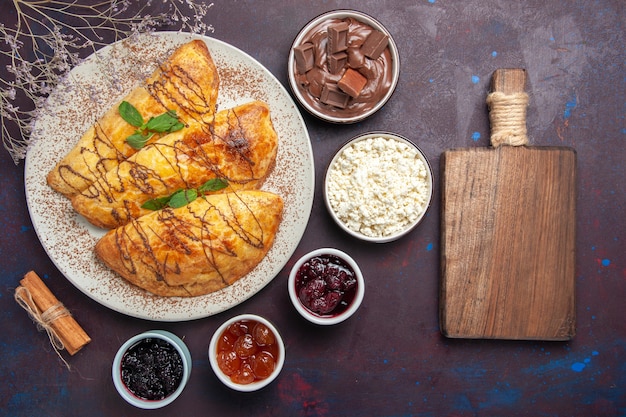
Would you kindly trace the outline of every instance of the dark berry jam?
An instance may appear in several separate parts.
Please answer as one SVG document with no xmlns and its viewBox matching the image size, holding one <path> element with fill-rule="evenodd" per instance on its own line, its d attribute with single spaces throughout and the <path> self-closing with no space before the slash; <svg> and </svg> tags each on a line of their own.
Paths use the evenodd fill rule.
<svg viewBox="0 0 626 417">
<path fill-rule="evenodd" d="M 164 340 L 156 338 L 146 338 L 131 346 L 123 356 L 121 363 L 121 372 L 122 380 L 131 393 L 142 399 L 149 400 L 161 400 L 172 394 L 181 383 L 183 376 L 183 364 L 181 356 L 174 346 Z"/>
<path fill-rule="evenodd" d="M 295 280 L 296 292 L 301 303 L 312 312 L 320 316 L 335 316 L 340 314 L 348 308 L 356 295 L 357 283 L 355 272 L 345 260 L 333 255 L 319 255 L 308 260 L 298 269 Z"/>
<path fill-rule="evenodd" d="M 248 384 L 268 378 L 274 371 L 279 354 L 278 344 L 275 336 L 271 329 L 264 324 L 255 320 L 241 320 L 232 324 L 221 334 L 216 347 L 217 362 L 219 367 L 235 384 Z"/>
</svg>

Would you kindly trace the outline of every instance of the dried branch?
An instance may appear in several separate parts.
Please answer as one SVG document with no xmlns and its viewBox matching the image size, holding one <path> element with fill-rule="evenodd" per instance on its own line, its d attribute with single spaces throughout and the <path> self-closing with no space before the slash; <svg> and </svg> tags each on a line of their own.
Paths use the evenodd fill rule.
<svg viewBox="0 0 626 417">
<path fill-rule="evenodd" d="M 34 122 L 41 111 L 48 96 L 72 68 L 78 64 L 87 56 L 104 46 L 122 39 L 161 28 L 203 34 L 213 31 L 213 27 L 203 21 L 213 4 L 198 0 L 108 0 L 87 5 L 78 0 L 11 0 L 15 10 L 16 20 L 13 28 L 0 24 L 0 62 L 7 63 L 0 79 L 1 128 L 3 146 L 10 154 L 16 164 L 25 157 Z"/>
</svg>

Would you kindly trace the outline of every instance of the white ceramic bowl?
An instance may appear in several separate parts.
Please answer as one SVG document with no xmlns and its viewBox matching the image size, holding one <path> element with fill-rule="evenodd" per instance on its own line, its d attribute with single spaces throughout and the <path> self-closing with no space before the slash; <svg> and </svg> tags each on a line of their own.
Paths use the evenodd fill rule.
<svg viewBox="0 0 626 417">
<path fill-rule="evenodd" d="M 191 374 L 192 362 L 191 356 L 189 350 L 183 341 L 175 335 L 169 332 L 161 330 L 152 330 L 136 335 L 125 342 L 119 349 L 114 359 L 112 367 L 112 376 L 114 385 L 121 397 L 129 403 L 136 407 L 144 409 L 154 409 L 161 408 L 171 403 L 181 394 L 187 383 Z M 122 379 L 122 360 L 125 353 L 132 347 L 145 339 L 160 339 L 165 341 L 174 347 L 182 359 L 183 369 L 183 374 L 182 379 L 178 387 L 173 393 L 161 400 L 148 400 L 140 398 L 135 395 L 127 388 Z"/>
<path fill-rule="evenodd" d="M 325 176 L 324 191 L 325 204 L 333 220 L 347 233 L 361 240 L 376 243 L 384 243 L 396 240 L 412 231 L 423 219 L 431 203 L 433 191 L 433 179 L 431 167 L 423 152 L 409 140 L 399 135 L 386 132 L 370 132 L 353 138 L 340 148 L 329 163 Z M 348 163 L 349 168 L 345 168 L 346 162 L 337 162 L 341 157 L 355 151 L 355 146 L 366 144 L 377 138 L 382 138 L 399 144 L 412 152 L 421 163 L 425 176 L 416 184 L 416 176 L 414 172 L 418 165 L 415 159 L 404 158 L 398 165 L 390 166 L 387 157 L 391 156 L 397 149 L 387 149 L 372 151 Z M 341 181 L 331 181 L 331 176 L 337 169 L 344 173 Z M 359 197 L 362 201 L 356 202 L 349 200 L 343 207 L 340 195 L 346 199 Z M 346 178 L 346 188 L 340 188 Z M 380 168 L 386 168 L 389 172 L 382 172 Z M 366 217 L 365 213 L 370 213 L 371 217 Z M 379 163 L 383 158 L 387 161 Z M 421 187 L 417 193 L 417 186 Z M 387 235 L 386 230 L 391 230 Z M 361 149 L 357 152 L 365 152 Z"/>
<path fill-rule="evenodd" d="M 226 321 L 214 332 L 209 345 L 208 356 L 211 367 L 218 378 L 223 384 L 232 389 L 237 391 L 246 392 L 256 391 L 268 385 L 275 380 L 281 371 L 285 360 L 285 348 L 284 343 L 280 334 L 274 325 L 268 320 L 260 316 L 252 314 L 243 314 L 234 317 Z M 268 327 L 275 337 L 278 349 L 278 353 L 274 370 L 269 377 L 249 384 L 241 384 L 233 382 L 230 377 L 223 372 L 220 368 L 217 361 L 217 345 L 220 337 L 225 330 L 232 324 L 243 320 L 252 320 L 263 324 Z"/>
<path fill-rule="evenodd" d="M 334 123 L 354 123 L 365 119 L 381 109 L 390 98 L 394 92 L 398 82 L 400 70 L 400 60 L 397 46 L 390 33 L 382 24 L 372 17 L 362 12 L 351 10 L 337 10 L 322 14 L 306 24 L 296 37 L 291 47 L 288 59 L 288 78 L 291 89 L 299 103 L 311 114 L 323 120 Z M 389 70 L 391 79 L 389 87 L 379 100 L 372 106 L 353 114 L 338 110 L 329 111 L 323 106 L 313 106 L 311 98 L 306 98 L 297 80 L 294 47 L 299 46 L 310 31 L 321 23 L 329 19 L 344 19 L 352 18 L 366 24 L 388 36 L 388 45 L 391 62 Z"/>
<path fill-rule="evenodd" d="M 314 324 L 323 325 L 334 325 L 343 322 L 353 315 L 359 308 L 364 298 L 365 284 L 363 275 L 358 265 L 353 258 L 344 252 L 334 248 L 320 248 L 308 253 L 295 262 L 291 270 L 288 281 L 288 292 L 292 303 L 301 316 Z M 346 309 L 337 314 L 321 315 L 312 311 L 304 305 L 299 298 L 297 291 L 296 284 L 297 275 L 299 270 L 305 262 L 315 257 L 324 255 L 329 255 L 337 257 L 343 260 L 354 272 L 357 281 L 356 292 L 353 298 Z"/>
</svg>

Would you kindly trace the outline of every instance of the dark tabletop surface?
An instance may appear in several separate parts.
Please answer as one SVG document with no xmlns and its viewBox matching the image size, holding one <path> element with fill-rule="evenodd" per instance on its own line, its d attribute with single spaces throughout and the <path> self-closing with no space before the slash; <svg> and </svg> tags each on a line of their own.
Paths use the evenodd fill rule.
<svg viewBox="0 0 626 417">
<path fill-rule="evenodd" d="M 167 329 L 184 338 L 193 356 L 193 372 L 184 393 L 172 404 L 153 415 L 271 416 L 626 416 L 626 228 L 625 215 L 626 103 L 626 6 L 622 0 L 535 1 L 509 2 L 497 0 L 443 1 L 217 1 L 203 20 L 215 27 L 211 36 L 234 45 L 257 59 L 287 87 L 286 59 L 292 39 L 306 22 L 324 11 L 351 7 L 375 16 L 393 35 L 400 51 L 402 67 L 398 88 L 386 106 L 366 121 L 346 126 L 330 125 L 303 114 L 310 135 L 315 161 L 316 194 L 307 230 L 289 262 L 270 284 L 248 301 L 215 316 L 187 322 L 161 323 L 131 318 L 102 306 L 78 290 L 56 269 L 39 242 L 28 213 L 24 190 L 24 162 L 15 165 L 6 151 L 0 152 L 0 209 L 3 236 L 0 240 L 0 315 L 2 328 L 0 414 L 10 416 L 116 416 L 149 414 L 125 403 L 117 394 L 110 377 L 111 362 L 119 346 L 132 335 L 155 328 Z M 576 278 L 577 334 L 570 342 L 471 340 L 447 340 L 439 331 L 438 313 L 440 205 L 438 188 L 424 222 L 404 239 L 382 245 L 364 244 L 345 235 L 332 221 L 323 205 L 321 184 L 325 168 L 337 146 L 354 135 L 372 130 L 389 130 L 414 140 L 430 159 L 438 181 L 440 155 L 446 148 L 488 146 L 489 130 L 485 98 L 493 70 L 503 67 L 527 68 L 531 101 L 527 119 L 532 145 L 574 146 L 578 156 Z M 285 287 L 290 266 L 305 252 L 328 245 L 349 252 L 365 271 L 367 288 L 362 308 L 349 321 L 331 328 L 316 327 L 299 318 L 289 301 Z M 233 392 L 216 380 L 205 355 L 211 334 L 227 318 L 246 311 L 267 317 L 281 330 L 287 349 L 286 363 L 278 379 L 261 391 L 249 394 Z M 73 369 L 68 371 L 23 309 L 14 302 L 13 293 L 24 273 L 35 270 L 94 340 L 73 357 L 63 353 Z M 5 1 L 0 8 L 4 25 L 14 25 L 13 6 Z"/>
</svg>

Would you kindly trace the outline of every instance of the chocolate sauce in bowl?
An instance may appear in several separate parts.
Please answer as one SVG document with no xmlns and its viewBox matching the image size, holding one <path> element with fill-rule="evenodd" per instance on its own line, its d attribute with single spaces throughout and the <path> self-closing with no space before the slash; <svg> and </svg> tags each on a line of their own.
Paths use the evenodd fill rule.
<svg viewBox="0 0 626 417">
<path fill-rule="evenodd" d="M 309 30 L 294 49 L 297 65 L 294 65 L 294 77 L 303 100 L 315 110 L 332 117 L 345 118 L 357 117 L 373 109 L 387 94 L 393 83 L 393 61 L 388 42 L 388 36 L 367 24 L 351 17 L 344 18 L 331 18 L 321 21 Z M 336 37 L 340 38 L 345 35 L 345 49 L 330 44 Z M 303 60 L 309 60 L 309 65 L 303 64 Z M 311 60 L 314 64 L 309 69 Z"/>
</svg>

